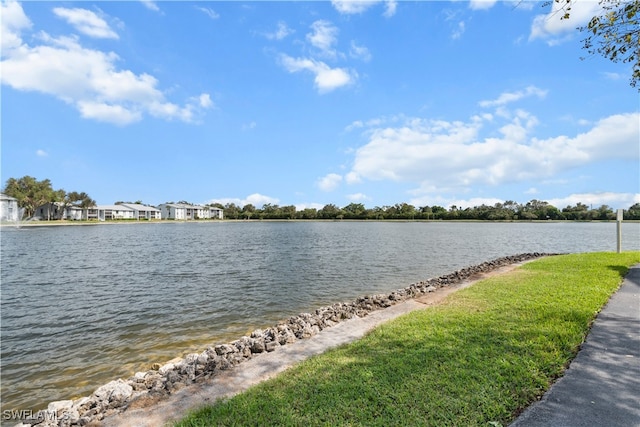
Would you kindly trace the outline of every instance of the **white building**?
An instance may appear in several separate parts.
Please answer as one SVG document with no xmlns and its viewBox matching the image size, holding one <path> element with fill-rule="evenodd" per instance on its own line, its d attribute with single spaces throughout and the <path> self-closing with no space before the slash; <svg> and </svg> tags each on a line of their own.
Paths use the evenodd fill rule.
<svg viewBox="0 0 640 427">
<path fill-rule="evenodd" d="M 135 219 L 135 210 L 126 206 L 118 204 L 119 205 L 100 205 L 90 209 L 94 212 L 91 212 L 93 217 L 94 214 L 98 216 L 95 218 L 91 217 L 88 219 L 98 219 L 99 221 L 114 220 L 131 220 Z"/>
<path fill-rule="evenodd" d="M 123 203 L 118 206 L 123 206 L 132 209 L 134 212 L 134 218 L 141 220 L 157 220 L 161 219 L 161 213 L 160 209 L 150 206 L 139 204 L 135 204 Z"/>
<path fill-rule="evenodd" d="M 20 211 L 18 207 L 18 201 L 14 198 L 6 195 L 0 192 L 0 221 L 7 221 L 16 222 L 20 220 Z"/>
<path fill-rule="evenodd" d="M 82 208 L 72 205 L 63 206 L 65 204 L 58 202 L 51 202 L 37 207 L 34 213 L 34 217 L 43 220 L 54 220 L 58 219 L 67 220 L 81 220 L 86 219 L 86 210 Z"/>
<path fill-rule="evenodd" d="M 181 203 L 167 203 L 159 205 L 162 218 L 168 219 L 181 220 L 212 219 L 223 219 L 223 210 L 218 208 L 209 206 L 193 205 Z"/>
</svg>

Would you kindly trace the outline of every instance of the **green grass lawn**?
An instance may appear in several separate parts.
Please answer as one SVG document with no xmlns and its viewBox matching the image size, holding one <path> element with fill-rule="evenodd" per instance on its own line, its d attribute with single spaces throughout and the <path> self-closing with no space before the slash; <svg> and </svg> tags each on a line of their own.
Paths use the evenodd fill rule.
<svg viewBox="0 0 640 427">
<path fill-rule="evenodd" d="M 176 426 L 409 426 L 476 426 L 507 425 L 526 407 L 540 397 L 563 372 L 583 342 L 597 313 L 620 284 L 629 266 L 640 262 L 640 252 L 627 252 L 622 254 L 610 253 L 573 254 L 545 258 L 531 262 L 512 272 L 490 278 L 451 295 L 441 305 L 410 313 L 378 328 L 359 341 L 335 349 L 301 363 L 275 378 L 260 384 L 237 396 L 192 413 Z"/>
</svg>

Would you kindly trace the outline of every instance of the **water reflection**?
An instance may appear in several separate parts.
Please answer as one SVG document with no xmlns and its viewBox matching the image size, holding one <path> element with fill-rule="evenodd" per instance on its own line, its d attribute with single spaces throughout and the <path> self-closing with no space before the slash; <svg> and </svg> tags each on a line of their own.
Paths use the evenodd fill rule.
<svg viewBox="0 0 640 427">
<path fill-rule="evenodd" d="M 268 326 L 293 314 L 368 294 L 385 292 L 494 258 L 524 252 L 566 252 L 615 251 L 616 244 L 615 223 L 436 223 L 344 222 L 274 222 L 226 223 L 125 224 L 88 227 L 2 228 L 1 302 L 2 400 L 4 409 L 39 409 L 51 401 L 86 395 L 115 377 L 125 377 L 154 363 L 205 348 L 208 344 L 230 341 L 256 328 Z M 624 224 L 624 250 L 640 249 L 640 224 Z"/>
</svg>

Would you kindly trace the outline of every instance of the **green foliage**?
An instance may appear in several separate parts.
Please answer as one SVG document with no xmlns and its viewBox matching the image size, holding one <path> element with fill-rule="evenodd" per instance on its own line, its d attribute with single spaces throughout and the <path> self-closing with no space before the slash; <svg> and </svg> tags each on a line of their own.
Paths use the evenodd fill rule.
<svg viewBox="0 0 640 427">
<path fill-rule="evenodd" d="M 30 217 L 34 215 L 36 208 L 47 203 L 60 203 L 59 215 L 61 215 L 67 206 L 72 205 L 84 208 L 95 206 L 95 201 L 89 197 L 87 193 L 83 192 L 79 193 L 74 191 L 67 193 L 64 189 L 54 190 L 49 179 L 39 181 L 35 178 L 30 176 L 25 176 L 19 179 L 13 178 L 9 178 L 2 192 L 18 200 L 18 205 L 25 209 L 25 217 Z"/>
<path fill-rule="evenodd" d="M 333 204 L 329 204 L 318 210 L 314 208 L 306 208 L 299 211 L 292 205 L 282 207 L 276 204 L 266 204 L 260 210 L 250 203 L 241 208 L 231 202 L 223 207 L 225 219 L 245 219 L 288 220 L 294 219 L 307 220 L 323 219 L 328 220 L 475 220 L 502 221 L 527 220 L 574 220 L 581 221 L 604 220 L 615 220 L 615 214 L 609 206 L 605 205 L 591 209 L 585 204 L 579 203 L 575 206 L 567 206 L 562 211 L 546 202 L 533 199 L 525 204 L 509 201 L 502 203 L 497 203 L 493 206 L 482 205 L 463 209 L 452 205 L 449 210 L 439 206 L 425 206 L 417 208 L 407 203 L 399 203 L 392 206 L 376 206 L 370 209 L 359 203 L 351 203 L 342 208 Z M 625 212 L 625 219 L 640 219 L 639 210 Z"/>
<path fill-rule="evenodd" d="M 8 195 L 17 199 L 20 207 L 24 208 L 25 216 L 29 217 L 33 216 L 35 209 L 39 206 L 49 202 L 59 201 L 60 194 L 54 191 L 48 178 L 39 182 L 36 178 L 29 176 L 25 176 L 19 179 L 13 178 L 9 178 L 6 183 L 3 193 Z"/>
<path fill-rule="evenodd" d="M 586 26 L 579 27 L 580 31 L 589 35 L 583 40 L 583 48 L 593 55 L 597 53 L 614 62 L 630 63 L 632 67 L 632 75 L 630 81 L 631 87 L 636 87 L 640 79 L 640 23 L 638 19 L 638 12 L 640 8 L 640 0 L 599 0 L 602 7 L 601 13 L 593 17 Z M 561 5 L 562 15 L 561 19 L 570 19 L 571 13 L 571 0 L 554 0 Z"/>
<path fill-rule="evenodd" d="M 176 426 L 288 425 L 429 426 L 463 426 L 508 425 L 519 412 L 538 399 L 563 372 L 583 341 L 596 314 L 619 285 L 629 266 L 640 262 L 640 252 L 627 252 L 622 254 L 608 253 L 577 254 L 545 258 L 526 264 L 514 272 L 490 278 L 452 295 L 439 306 L 413 312 L 378 328 L 361 340 L 305 361 L 282 374 L 235 397 L 191 414 Z"/>
<path fill-rule="evenodd" d="M 630 207 L 625 213 L 625 217 L 623 218 L 630 220 L 640 220 L 640 203 L 636 203 Z"/>
<path fill-rule="evenodd" d="M 585 49 L 591 54 L 598 53 L 614 62 L 628 63 L 632 65 L 632 76 L 630 81 L 631 87 L 636 87 L 640 77 L 640 23 L 637 16 L 640 5 L 640 0 L 628 1 L 611 0 L 605 1 L 601 1 L 604 11 L 601 15 L 594 16 L 588 25 L 579 29 L 590 34 L 583 41 Z"/>
</svg>

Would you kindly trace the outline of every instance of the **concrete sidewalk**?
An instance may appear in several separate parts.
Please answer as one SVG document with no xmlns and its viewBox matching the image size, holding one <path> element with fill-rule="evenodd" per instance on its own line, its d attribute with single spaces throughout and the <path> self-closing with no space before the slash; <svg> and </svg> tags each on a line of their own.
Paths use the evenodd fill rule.
<svg viewBox="0 0 640 427">
<path fill-rule="evenodd" d="M 640 427 L 640 264 L 631 268 L 620 289 L 615 293 L 596 319 L 586 341 L 564 376 L 555 383 L 539 402 L 532 404 L 510 427 L 579 427 L 583 426 L 630 427 Z"/>
</svg>

